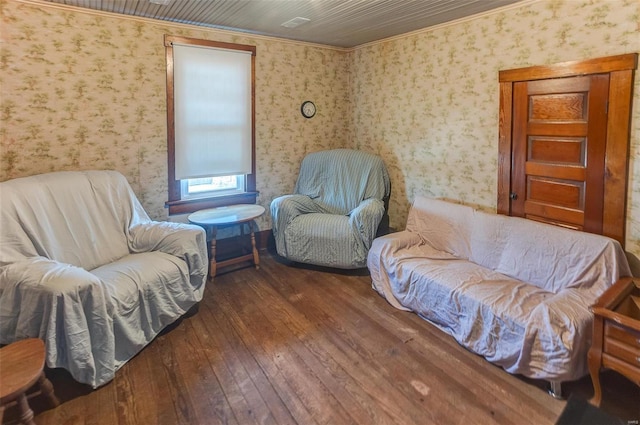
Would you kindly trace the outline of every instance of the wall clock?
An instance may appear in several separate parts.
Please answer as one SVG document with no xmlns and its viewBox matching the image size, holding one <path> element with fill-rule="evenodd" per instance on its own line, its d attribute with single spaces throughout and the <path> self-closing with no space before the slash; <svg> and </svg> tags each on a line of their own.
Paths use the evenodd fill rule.
<svg viewBox="0 0 640 425">
<path fill-rule="evenodd" d="M 311 101 L 304 101 L 301 106 L 301 111 L 302 115 L 306 118 L 312 118 L 316 113 L 316 108 L 315 104 Z"/>
</svg>

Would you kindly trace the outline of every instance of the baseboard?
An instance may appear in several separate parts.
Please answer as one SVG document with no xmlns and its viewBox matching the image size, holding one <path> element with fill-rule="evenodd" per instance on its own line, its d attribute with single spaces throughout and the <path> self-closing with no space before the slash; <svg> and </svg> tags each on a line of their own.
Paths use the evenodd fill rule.
<svg viewBox="0 0 640 425">
<path fill-rule="evenodd" d="M 257 232 L 256 233 L 256 244 L 259 250 L 263 250 L 268 248 L 269 244 L 269 240 L 273 238 L 273 234 L 271 229 L 267 229 L 269 230 L 265 230 Z"/>
</svg>

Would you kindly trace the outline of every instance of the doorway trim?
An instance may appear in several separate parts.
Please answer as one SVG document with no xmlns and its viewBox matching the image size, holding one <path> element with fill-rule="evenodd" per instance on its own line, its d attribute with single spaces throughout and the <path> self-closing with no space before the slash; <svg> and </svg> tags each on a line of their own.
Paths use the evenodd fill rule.
<svg viewBox="0 0 640 425">
<path fill-rule="evenodd" d="M 499 82 L 500 86 L 498 180 L 497 213 L 511 215 L 510 195 L 511 191 L 512 153 L 513 87 L 515 82 L 529 81 L 608 73 L 610 77 L 608 104 L 607 134 L 605 152 L 604 195 L 602 234 L 617 240 L 624 246 L 625 236 L 628 175 L 629 148 L 634 71 L 637 67 L 638 53 L 620 55 L 581 61 L 573 61 L 556 64 L 499 71 Z"/>
</svg>

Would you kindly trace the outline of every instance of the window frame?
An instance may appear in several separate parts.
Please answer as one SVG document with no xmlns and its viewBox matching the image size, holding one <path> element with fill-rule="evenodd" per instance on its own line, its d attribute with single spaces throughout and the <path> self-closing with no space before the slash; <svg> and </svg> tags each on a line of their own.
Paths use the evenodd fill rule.
<svg viewBox="0 0 640 425">
<path fill-rule="evenodd" d="M 255 204 L 258 193 L 256 188 L 255 127 L 255 65 L 256 47 L 254 46 L 169 35 L 165 35 L 164 40 L 166 59 L 167 138 L 168 166 L 168 200 L 165 204 L 169 211 L 169 215 L 190 213 L 201 209 L 238 204 Z M 251 53 L 251 147 L 252 155 L 251 174 L 245 174 L 245 192 L 230 194 L 188 199 L 182 199 L 181 180 L 175 180 L 175 151 L 174 78 L 173 43 L 222 49 L 247 51 Z"/>
</svg>

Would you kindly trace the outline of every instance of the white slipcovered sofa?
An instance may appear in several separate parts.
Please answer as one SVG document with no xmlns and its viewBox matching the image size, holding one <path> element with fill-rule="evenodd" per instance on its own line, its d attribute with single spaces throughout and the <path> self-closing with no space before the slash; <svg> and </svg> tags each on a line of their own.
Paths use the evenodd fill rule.
<svg viewBox="0 0 640 425">
<path fill-rule="evenodd" d="M 598 235 L 581 232 L 525 219 L 481 212 L 470 207 L 439 200 L 417 197 L 409 213 L 406 230 L 375 239 L 367 257 L 374 288 L 396 308 L 415 312 L 453 337 L 463 346 L 512 373 L 550 381 L 556 393 L 560 393 L 560 382 L 578 379 L 587 374 L 587 357 L 592 331 L 592 314 L 588 309 L 604 291 L 621 277 L 631 275 L 625 254 L 617 241 Z"/>
<path fill-rule="evenodd" d="M 153 339 L 161 330 L 184 314 L 203 297 L 208 264 L 205 233 L 202 228 L 191 225 L 152 221 L 141 206 L 124 176 L 114 171 L 51 172 L 0 183 L 0 343 L 6 344 L 29 337 L 41 338 L 46 344 L 46 364 L 51 368 L 66 368 L 77 381 L 97 387 L 113 379 L 116 371 Z"/>
</svg>

